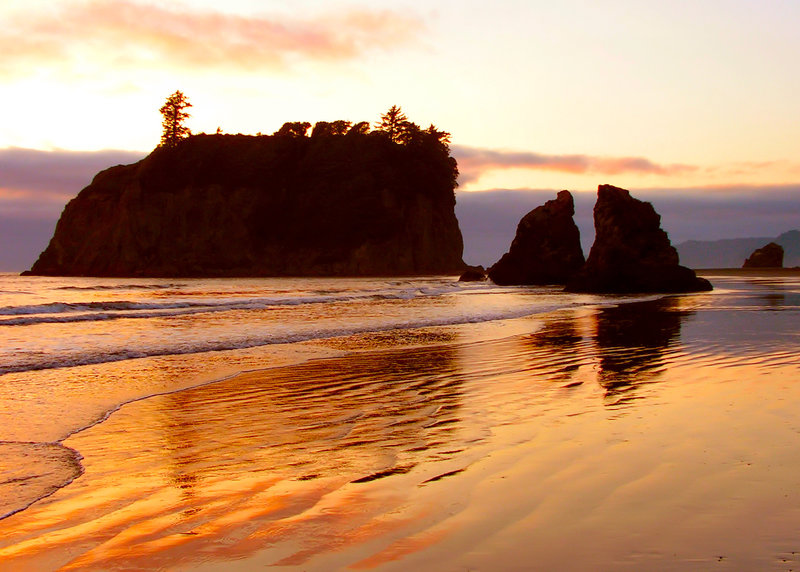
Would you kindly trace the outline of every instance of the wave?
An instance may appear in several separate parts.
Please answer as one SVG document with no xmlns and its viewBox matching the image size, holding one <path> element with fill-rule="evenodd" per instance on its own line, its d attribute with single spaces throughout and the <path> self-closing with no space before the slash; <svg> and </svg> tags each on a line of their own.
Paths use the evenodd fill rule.
<svg viewBox="0 0 800 572">
<path fill-rule="evenodd" d="M 135 290 L 150 290 L 173 289 L 184 287 L 184 284 L 125 284 L 121 285 L 106 285 L 84 286 L 66 286 L 54 288 L 56 290 L 79 291 Z"/>
<path fill-rule="evenodd" d="M 344 303 L 374 300 L 407 300 L 419 297 L 432 297 L 454 292 L 460 289 L 448 286 L 435 288 L 413 288 L 395 291 L 367 291 L 320 295 L 306 295 L 218 300 L 195 300 L 158 302 L 106 301 L 72 303 L 68 302 L 57 302 L 33 305 L 0 307 L 0 326 L 20 326 L 47 323 L 63 323 L 125 319 L 160 318 L 198 313 L 231 311 L 238 310 L 257 310 L 285 306 L 297 306 L 307 304 Z"/>
<path fill-rule="evenodd" d="M 510 310 L 477 312 L 457 315 L 406 320 L 397 320 L 380 323 L 364 323 L 347 327 L 330 327 L 307 330 L 290 329 L 282 331 L 275 329 L 261 335 L 244 339 L 230 340 L 184 340 L 181 344 L 111 350 L 107 348 L 70 353 L 49 353 L 45 355 L 36 355 L 33 359 L 0 366 L 0 375 L 12 373 L 88 365 L 142 358 L 173 355 L 184 355 L 216 351 L 225 351 L 281 344 L 287 344 L 361 334 L 486 322 L 511 319 L 549 312 L 568 307 L 583 305 L 579 303 L 562 303 L 544 304 L 538 302 L 529 306 L 515 308 Z"/>
</svg>

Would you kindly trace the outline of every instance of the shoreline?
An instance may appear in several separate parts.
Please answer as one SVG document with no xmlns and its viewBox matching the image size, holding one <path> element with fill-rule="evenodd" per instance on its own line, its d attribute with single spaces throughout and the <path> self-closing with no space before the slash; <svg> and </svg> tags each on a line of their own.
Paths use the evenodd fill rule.
<svg viewBox="0 0 800 572">
<path fill-rule="evenodd" d="M 242 570 L 274 565 L 297 570 L 514 568 L 524 562 L 577 570 L 597 565 L 623 569 L 773 568 L 781 553 L 790 556 L 800 502 L 790 491 L 797 467 L 790 454 L 800 442 L 791 422 L 790 405 L 798 398 L 795 325 L 800 286 L 793 282 L 753 281 L 747 277 L 730 281 L 713 292 L 569 307 L 500 324 L 486 323 L 314 341 L 307 350 L 332 352 L 331 356 L 237 374 L 223 380 L 132 401 L 101 422 L 64 440 L 84 456 L 86 474 L 39 503 L 0 522 L 0 559 L 28 569 L 103 567 Z"/>
<path fill-rule="evenodd" d="M 265 374 L 272 370 L 293 367 L 322 360 L 343 359 L 362 354 L 378 355 L 400 351 L 412 351 L 424 348 L 434 349 L 449 346 L 479 344 L 483 342 L 497 342 L 520 335 L 520 331 L 528 331 L 531 324 L 562 312 L 575 311 L 590 312 L 607 305 L 623 304 L 660 299 L 671 295 L 648 294 L 617 297 L 607 303 L 598 301 L 577 307 L 567 307 L 498 320 L 426 326 L 421 328 L 400 328 L 352 333 L 342 336 L 318 338 L 285 344 L 273 344 L 186 354 L 159 355 L 93 364 L 84 364 L 72 367 L 89 368 L 130 362 L 134 365 L 141 360 L 170 359 L 192 356 L 199 361 L 211 355 L 218 357 L 227 353 L 262 352 L 266 355 L 254 356 L 253 360 L 276 359 L 290 359 L 279 363 L 247 369 L 223 369 L 204 377 L 164 390 L 141 395 L 116 403 L 85 424 L 69 430 L 60 438 L 48 441 L 0 441 L 0 445 L 58 446 L 72 452 L 78 474 L 66 478 L 60 486 L 50 486 L 46 492 L 22 506 L 14 508 L 0 516 L 0 521 L 24 511 L 68 486 L 84 474 L 83 455 L 80 451 L 64 444 L 70 438 L 105 422 L 124 407 L 141 401 L 170 395 L 228 381 L 241 376 Z M 462 342 L 444 341 L 455 334 L 445 331 L 469 329 L 502 330 L 473 334 L 472 341 Z M 308 355 L 287 357 L 282 349 L 305 350 Z"/>
</svg>

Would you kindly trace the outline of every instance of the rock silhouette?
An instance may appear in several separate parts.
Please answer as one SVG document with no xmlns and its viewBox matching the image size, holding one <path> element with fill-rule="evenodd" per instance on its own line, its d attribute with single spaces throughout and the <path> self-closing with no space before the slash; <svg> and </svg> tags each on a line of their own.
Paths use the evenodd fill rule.
<svg viewBox="0 0 800 572">
<path fill-rule="evenodd" d="M 482 281 L 487 279 L 487 275 L 485 270 L 483 266 L 478 265 L 476 266 L 468 266 L 459 277 L 459 281 L 463 282 L 467 282 Z"/>
<path fill-rule="evenodd" d="M 190 277 L 229 276 L 305 276 L 459 274 L 465 266 L 461 258 L 463 241 L 454 212 L 457 168 L 446 144 L 424 134 L 405 146 L 393 142 L 383 133 L 350 130 L 347 134 L 308 136 L 289 133 L 266 136 L 224 135 L 198 135 L 182 140 L 174 147 L 159 147 L 139 163 L 113 167 L 98 174 L 65 208 L 50 243 L 29 272 L 37 275 Z"/>
<path fill-rule="evenodd" d="M 683 263 L 693 268 L 735 268 L 741 266 L 743 260 L 749 257 L 752 253 L 763 245 L 773 242 L 784 248 L 783 264 L 785 267 L 800 266 L 800 230 L 795 229 L 783 233 L 775 237 L 748 237 L 708 241 L 692 240 L 681 243 L 675 246 Z"/>
<path fill-rule="evenodd" d="M 770 242 L 761 248 L 755 250 L 745 261 L 742 268 L 783 268 L 784 250 L 782 246 L 774 242 Z"/>
<path fill-rule="evenodd" d="M 557 194 L 557 198 L 549 201 L 526 214 L 518 224 L 517 231 L 508 252 L 487 271 L 491 280 L 500 285 L 565 284 L 577 273 L 584 263 L 584 258 L 580 243 L 580 233 L 573 220 L 574 210 L 573 196 L 567 191 L 562 191 Z"/>
<path fill-rule="evenodd" d="M 694 271 L 679 265 L 678 254 L 672 246 L 666 233 L 660 227 L 660 217 L 651 204 L 633 198 L 627 190 L 609 185 L 599 185 L 598 198 L 594 208 L 595 240 L 583 269 L 567 286 L 567 291 L 595 293 L 657 293 L 704 291 L 713 288 L 708 281 L 695 275 Z"/>
</svg>

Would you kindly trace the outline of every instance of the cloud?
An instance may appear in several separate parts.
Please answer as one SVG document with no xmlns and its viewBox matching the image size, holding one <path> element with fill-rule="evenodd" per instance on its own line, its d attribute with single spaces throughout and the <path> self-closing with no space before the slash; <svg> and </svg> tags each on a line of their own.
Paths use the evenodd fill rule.
<svg viewBox="0 0 800 572">
<path fill-rule="evenodd" d="M 50 11 L 26 12 L 10 17 L 0 28 L 0 74 L 7 76 L 25 75 L 43 65 L 78 70 L 100 63 L 127 68 L 141 66 L 210 68 L 215 70 L 235 68 L 253 70 L 287 68 L 297 60 L 330 61 L 353 59 L 374 48 L 384 49 L 415 40 L 423 30 L 422 22 L 416 18 L 390 11 L 354 11 L 317 18 L 302 19 L 226 14 L 210 11 L 186 11 L 170 5 L 161 6 L 149 5 L 127 0 L 81 2 L 71 0 Z"/>
<path fill-rule="evenodd" d="M 146 154 L 142 152 L 107 150 L 92 152 L 62 151 L 46 151 L 16 148 L 0 149 L 0 213 L 7 216 L 12 214 L 26 218 L 48 217 L 60 212 L 66 202 L 89 184 L 96 173 L 113 165 L 133 163 L 141 159 Z"/>
<path fill-rule="evenodd" d="M 451 152 L 458 162 L 460 174 L 459 180 L 462 185 L 477 180 L 487 171 L 509 169 L 525 169 L 555 171 L 576 174 L 594 174 L 615 175 L 627 173 L 666 175 L 680 174 L 697 170 L 695 166 L 680 164 L 662 165 L 642 157 L 602 157 L 586 155 L 548 155 L 530 152 L 506 151 L 486 149 L 454 145 Z"/>
</svg>

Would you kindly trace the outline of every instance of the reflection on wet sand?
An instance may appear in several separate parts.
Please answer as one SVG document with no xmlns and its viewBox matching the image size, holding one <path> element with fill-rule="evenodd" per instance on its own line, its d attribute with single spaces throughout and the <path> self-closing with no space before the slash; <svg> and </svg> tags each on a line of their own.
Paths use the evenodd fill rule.
<svg viewBox="0 0 800 572">
<path fill-rule="evenodd" d="M 0 523 L 1 558 L 8 558 L 37 569 L 51 542 L 66 544 L 82 555 L 68 566 L 103 566 L 107 563 L 180 560 L 189 545 L 229 555 L 256 550 L 279 541 L 298 543 L 294 552 L 277 559 L 299 563 L 334 544 L 353 542 L 374 525 L 386 530 L 381 502 L 362 499 L 359 489 L 391 476 L 405 475 L 421 463 L 431 465 L 414 477 L 421 485 L 445 478 L 449 465 L 437 470 L 434 465 L 451 460 L 467 447 L 481 441 L 483 434 L 464 428 L 459 415 L 463 380 L 456 370 L 454 345 L 414 350 L 356 355 L 350 358 L 321 360 L 294 367 L 243 375 L 229 381 L 157 397 L 126 406 L 105 423 L 67 440 L 85 456 L 86 476 L 25 514 L 28 522 L 47 522 L 32 542 L 10 533 L 21 523 L 8 520 Z M 330 532 L 322 535 L 317 528 L 324 525 Z"/>
<path fill-rule="evenodd" d="M 673 346 L 677 345 L 680 339 L 681 323 L 693 312 L 681 309 L 676 298 L 664 298 L 603 308 L 596 313 L 596 332 L 595 337 L 600 363 L 598 382 L 604 389 L 610 405 L 619 406 L 636 398 L 634 391 L 637 387 L 656 381 L 662 373 L 668 362 L 667 354 Z"/>
<path fill-rule="evenodd" d="M 739 299 L 720 288 L 714 294 L 647 301 L 614 307 L 565 310 L 521 322 L 530 333 L 468 344 L 446 336 L 447 344 L 414 349 L 372 351 L 246 374 L 219 383 L 130 403 L 102 423 L 64 441 L 83 455 L 84 476 L 25 511 L 0 522 L 0 567 L 17 570 L 104 569 L 247 570 L 278 566 L 301 570 L 364 569 L 408 570 L 475 569 L 762 569 L 800 563 L 796 534 L 800 512 L 796 477 L 800 440 L 794 405 L 800 397 L 796 313 L 750 310 L 769 308 L 758 292 Z M 339 341 L 344 349 L 392 347 L 391 340 L 361 338 Z M 761 332 L 742 345 L 745 328 L 729 328 L 731 315 Z"/>
<path fill-rule="evenodd" d="M 451 441 L 457 432 L 461 380 L 454 370 L 454 348 L 445 346 L 399 353 L 361 355 L 348 359 L 323 360 L 290 368 L 245 375 L 233 382 L 173 394 L 157 400 L 163 431 L 179 482 L 204 480 L 207 473 L 217 471 L 222 463 L 214 451 L 223 451 L 226 458 L 235 459 L 239 469 L 261 471 L 266 467 L 288 472 L 290 477 L 305 480 L 336 474 L 359 474 L 374 463 L 377 471 L 404 464 L 405 453 L 412 451 L 418 459 L 421 453 Z M 189 467 L 195 472 L 188 480 L 186 472 Z M 360 463 L 362 458 L 371 459 L 367 464 Z"/>
<path fill-rule="evenodd" d="M 548 366 L 548 377 L 551 382 L 567 387 L 573 387 L 583 382 L 573 380 L 573 376 L 584 360 L 583 352 L 586 339 L 582 334 L 578 320 L 571 314 L 565 313 L 556 317 L 546 319 L 544 325 L 537 331 L 526 338 L 530 356 L 535 356 L 536 361 L 541 363 L 544 355 L 548 354 L 557 358 L 561 364 L 557 367 Z"/>
</svg>

